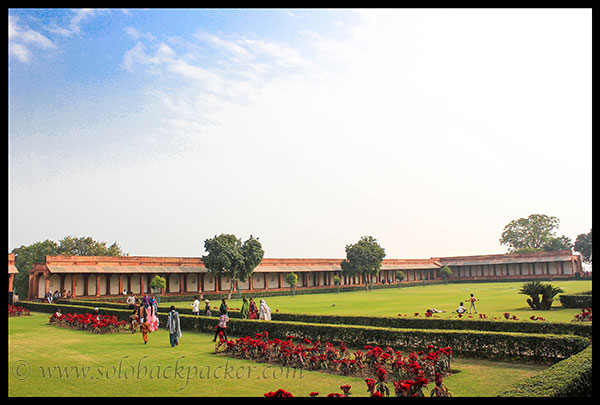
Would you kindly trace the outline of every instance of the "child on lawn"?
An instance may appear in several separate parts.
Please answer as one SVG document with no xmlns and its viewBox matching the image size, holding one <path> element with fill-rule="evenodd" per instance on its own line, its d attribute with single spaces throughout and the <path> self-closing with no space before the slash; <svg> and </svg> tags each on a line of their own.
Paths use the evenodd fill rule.
<svg viewBox="0 0 600 405">
<path fill-rule="evenodd" d="M 148 339 L 147 336 L 150 331 L 150 326 L 147 320 L 145 320 L 140 326 L 140 330 L 142 334 L 144 342 L 144 344 L 147 344 Z"/>
</svg>

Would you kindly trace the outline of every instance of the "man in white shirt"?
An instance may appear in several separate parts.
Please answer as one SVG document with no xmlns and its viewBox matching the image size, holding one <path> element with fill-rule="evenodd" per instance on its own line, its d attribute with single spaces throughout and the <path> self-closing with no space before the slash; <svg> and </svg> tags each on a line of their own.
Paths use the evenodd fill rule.
<svg viewBox="0 0 600 405">
<path fill-rule="evenodd" d="M 196 296 L 195 295 L 194 300 L 190 305 L 192 308 L 192 314 L 195 315 L 199 315 L 199 308 L 200 302 Z"/>
</svg>

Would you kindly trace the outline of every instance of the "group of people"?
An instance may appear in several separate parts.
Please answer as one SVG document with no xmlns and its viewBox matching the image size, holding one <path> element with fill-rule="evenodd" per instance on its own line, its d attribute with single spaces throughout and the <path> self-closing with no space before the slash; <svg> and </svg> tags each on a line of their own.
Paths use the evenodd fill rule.
<svg viewBox="0 0 600 405">
<path fill-rule="evenodd" d="M 48 302 L 48 303 L 52 303 L 54 301 L 59 298 L 64 298 L 68 299 L 72 298 L 72 294 L 71 291 L 66 292 L 64 289 L 62 293 L 58 290 L 55 290 L 54 294 L 49 291 L 46 293 L 45 297 Z"/>
<path fill-rule="evenodd" d="M 258 308 L 252 297 L 248 299 L 244 297 L 242 298 L 241 317 L 243 319 L 252 319 L 271 320 L 271 309 L 266 303 L 264 299 L 261 299 Z M 201 315 L 200 307 L 200 302 L 197 296 L 195 296 L 193 301 L 190 305 L 192 309 L 192 315 Z M 210 301 L 205 298 L 204 303 L 205 305 L 202 315 L 207 316 L 212 316 Z M 227 302 L 225 298 L 223 298 L 219 308 L 219 312 L 220 316 L 228 312 Z"/>
<path fill-rule="evenodd" d="M 475 299 L 474 294 L 471 293 L 469 298 L 468 299 L 469 304 L 470 302 L 469 312 L 470 314 L 474 313 L 478 313 L 476 308 L 475 303 L 476 302 L 480 300 L 476 298 Z M 454 311 L 457 313 L 461 315 L 466 313 L 468 311 L 467 310 L 464 305 L 464 302 L 460 301 L 458 308 Z M 445 312 L 445 311 L 434 308 L 430 308 L 426 310 L 426 312 L 432 314 Z"/>
<path fill-rule="evenodd" d="M 148 342 L 148 334 L 158 329 L 160 322 L 157 315 L 158 303 L 154 295 L 150 297 L 146 293 L 144 296 L 139 307 L 137 306 L 138 300 L 132 292 L 127 299 L 127 303 L 129 304 L 129 308 L 134 312 L 130 315 L 131 329 L 133 334 L 139 328 L 145 344 Z"/>
<path fill-rule="evenodd" d="M 244 296 L 242 299 L 242 306 L 240 311 L 242 319 L 250 319 L 271 320 L 271 310 L 264 299 L 260 299 L 258 310 L 255 303 L 252 298 L 246 299 Z"/>
<path fill-rule="evenodd" d="M 476 297 L 475 299 L 474 294 L 471 293 L 469 298 L 468 301 L 470 303 L 469 312 L 470 314 L 474 313 L 478 313 L 477 312 L 475 304 L 476 301 L 480 301 Z M 459 314 L 463 314 L 467 311 L 464 306 L 464 302 L 460 302 L 458 309 L 455 311 Z"/>
<path fill-rule="evenodd" d="M 149 296 L 145 294 L 138 308 L 138 298 L 131 292 L 127 299 L 127 302 L 132 312 L 130 319 L 132 333 L 136 332 L 138 327 L 142 334 L 145 345 L 148 341 L 148 334 L 158 329 L 160 322 L 157 315 L 158 306 L 158 302 L 154 296 Z M 252 298 L 249 299 L 243 298 L 241 313 L 241 319 L 252 319 L 271 320 L 271 309 L 266 303 L 264 299 L 261 299 L 258 308 Z M 174 306 L 171 306 L 168 314 L 167 323 L 167 328 L 169 329 L 170 341 L 172 347 L 177 346 L 182 335 L 181 330 L 180 317 Z M 228 340 L 226 332 L 229 319 L 229 310 L 226 299 L 222 298 L 219 310 L 219 318 L 213 340 L 215 342 L 220 333 L 225 341 Z M 196 315 L 200 315 L 200 302 L 198 297 L 194 297 L 194 301 L 190 305 L 192 308 L 192 314 Z M 212 316 L 210 305 L 210 301 L 206 298 L 203 316 Z"/>
</svg>

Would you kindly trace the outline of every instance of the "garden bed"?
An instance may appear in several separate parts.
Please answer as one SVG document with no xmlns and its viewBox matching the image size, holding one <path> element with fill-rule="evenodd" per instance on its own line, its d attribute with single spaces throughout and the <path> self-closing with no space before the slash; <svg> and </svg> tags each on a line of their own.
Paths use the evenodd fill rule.
<svg viewBox="0 0 600 405">
<path fill-rule="evenodd" d="M 10 317 L 27 316 L 31 315 L 29 309 L 21 306 L 16 306 L 8 304 L 8 316 Z"/>
<path fill-rule="evenodd" d="M 69 313 L 65 314 L 59 314 L 55 313 L 50 316 L 49 321 L 50 324 L 80 330 L 103 334 L 108 333 L 115 333 L 128 331 L 129 324 L 126 321 L 118 320 L 116 316 L 104 315 L 96 315 L 87 313 L 81 314 L 73 314 Z"/>
<path fill-rule="evenodd" d="M 452 349 L 448 347 L 436 349 L 429 344 L 427 351 L 411 352 L 406 356 L 390 347 L 383 349 L 378 346 L 364 346 L 365 352 L 358 350 L 351 352 L 342 341 L 337 349 L 331 342 L 312 341 L 305 338 L 296 344 L 292 342 L 294 336 L 286 336 L 286 339 L 269 339 L 269 334 L 265 331 L 252 337 L 248 336 L 226 342 L 224 354 L 231 357 L 295 368 L 363 378 L 371 394 L 375 396 L 390 396 L 391 392 L 387 386 L 386 381 L 392 382 L 396 396 L 402 397 L 411 396 L 425 397 L 424 390 L 431 380 L 435 382 L 435 388 L 431 391 L 430 396 L 452 396 L 442 382 L 444 377 L 451 374 Z M 341 386 L 343 393 L 338 396 L 347 396 L 350 386 Z"/>
</svg>

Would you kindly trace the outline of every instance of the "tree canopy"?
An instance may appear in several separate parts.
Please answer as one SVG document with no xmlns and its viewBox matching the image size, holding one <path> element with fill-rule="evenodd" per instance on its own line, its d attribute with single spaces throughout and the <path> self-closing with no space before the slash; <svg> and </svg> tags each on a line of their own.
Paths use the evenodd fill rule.
<svg viewBox="0 0 600 405">
<path fill-rule="evenodd" d="M 547 251 L 568 250 L 572 249 L 573 245 L 570 239 L 564 235 L 559 237 L 555 236 L 555 231 L 558 227 L 560 222 L 557 217 L 540 214 L 533 214 L 526 218 L 520 218 L 512 221 L 505 226 L 500 239 L 500 243 L 507 246 L 510 253 L 514 253 L 532 251 Z"/>
<path fill-rule="evenodd" d="M 574 246 L 575 251 L 581 253 L 583 260 L 587 263 L 591 263 L 592 259 L 592 230 L 590 229 L 589 233 L 585 234 L 581 234 L 577 236 Z"/>
<path fill-rule="evenodd" d="M 12 250 L 11 253 L 15 254 L 15 265 L 20 273 L 15 276 L 14 289 L 19 295 L 27 296 L 28 290 L 28 272 L 32 267 L 34 263 L 44 262 L 46 255 L 67 255 L 90 256 L 125 256 L 129 253 L 124 253 L 116 241 L 108 247 L 106 242 L 95 241 L 92 237 L 88 237 L 67 236 L 56 242 L 48 239 L 41 242 L 36 242 L 27 246 L 23 245 Z"/>
<path fill-rule="evenodd" d="M 371 277 L 376 276 L 380 270 L 382 262 L 385 256 L 385 249 L 380 246 L 376 239 L 371 236 L 364 236 L 356 243 L 345 246 L 346 258 L 341 263 L 342 273 L 349 276 L 361 275 L 365 278 L 367 291 L 369 288 Z"/>
<path fill-rule="evenodd" d="M 231 234 L 222 234 L 205 240 L 204 247 L 207 254 L 202 256 L 202 260 L 207 270 L 216 276 L 225 276 L 230 278 L 231 282 L 228 297 L 230 299 L 235 285 L 239 281 L 246 281 L 251 275 L 254 270 L 261 262 L 264 256 L 264 251 L 260 242 L 251 235 L 249 239 L 242 243 L 242 240 Z"/>
</svg>

